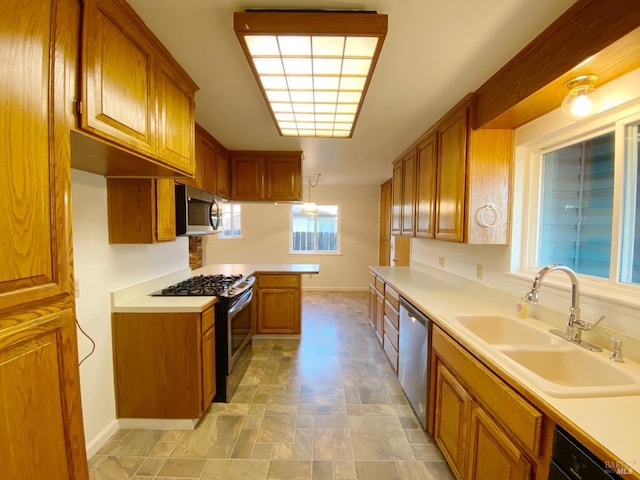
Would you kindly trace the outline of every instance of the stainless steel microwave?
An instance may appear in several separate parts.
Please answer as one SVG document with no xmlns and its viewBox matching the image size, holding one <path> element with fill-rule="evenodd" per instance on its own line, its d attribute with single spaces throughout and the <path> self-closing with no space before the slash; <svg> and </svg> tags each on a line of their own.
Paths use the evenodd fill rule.
<svg viewBox="0 0 640 480">
<path fill-rule="evenodd" d="M 214 234 L 219 233 L 222 228 L 222 215 L 221 198 L 208 192 L 192 187 L 176 183 L 175 188 L 176 218 L 176 234 L 180 236 L 194 236 Z"/>
</svg>

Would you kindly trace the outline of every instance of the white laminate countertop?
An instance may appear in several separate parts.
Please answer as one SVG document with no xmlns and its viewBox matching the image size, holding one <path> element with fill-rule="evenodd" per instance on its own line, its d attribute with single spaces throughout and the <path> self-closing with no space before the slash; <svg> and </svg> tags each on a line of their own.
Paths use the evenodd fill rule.
<svg viewBox="0 0 640 480">
<path fill-rule="evenodd" d="M 281 273 L 304 274 L 319 274 L 319 264 L 213 264 L 194 270 L 186 269 L 147 281 L 120 289 L 111 293 L 111 313 L 149 313 L 202 312 L 214 304 L 218 298 L 214 296 L 200 296 L 190 297 L 172 296 L 158 297 L 150 296 L 151 293 L 196 275 L 230 274 L 249 275 L 255 273 Z"/>
<path fill-rule="evenodd" d="M 545 393 L 492 349 L 467 332 L 455 319 L 455 315 L 474 314 L 498 314 L 515 316 L 514 310 L 476 293 L 467 291 L 433 277 L 422 271 L 409 267 L 387 267 L 371 266 L 372 270 L 397 290 L 399 294 L 428 316 L 439 326 L 462 344 L 506 380 L 525 387 L 524 397 L 536 396 L 537 403 L 542 403 L 548 412 L 559 424 L 574 425 L 622 461 L 622 465 L 612 465 L 612 468 L 632 469 L 636 477 L 640 477 L 640 395 L 576 398 L 558 398 Z M 640 365 L 626 362 L 624 368 L 640 369 Z M 607 351 L 599 353 L 589 352 L 595 355 L 608 355 Z"/>
<path fill-rule="evenodd" d="M 257 273 L 281 273 L 304 274 L 319 274 L 319 264 L 211 264 L 192 271 L 193 275 L 228 274 L 240 274 L 247 275 Z"/>
</svg>

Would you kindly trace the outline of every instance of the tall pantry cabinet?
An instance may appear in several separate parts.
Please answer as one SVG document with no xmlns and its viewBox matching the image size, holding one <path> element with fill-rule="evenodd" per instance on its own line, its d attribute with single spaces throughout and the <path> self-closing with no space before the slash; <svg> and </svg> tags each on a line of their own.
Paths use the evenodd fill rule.
<svg viewBox="0 0 640 480">
<path fill-rule="evenodd" d="M 0 91 L 4 92 L 0 106 L 0 205 L 0 250 L 2 257 L 0 267 L 0 478 L 13 480 L 54 479 L 88 479 L 88 473 L 82 419 L 71 260 L 70 169 L 70 130 L 77 60 L 80 6 L 76 0 L 3 0 L 0 22 L 0 58 Z"/>
</svg>

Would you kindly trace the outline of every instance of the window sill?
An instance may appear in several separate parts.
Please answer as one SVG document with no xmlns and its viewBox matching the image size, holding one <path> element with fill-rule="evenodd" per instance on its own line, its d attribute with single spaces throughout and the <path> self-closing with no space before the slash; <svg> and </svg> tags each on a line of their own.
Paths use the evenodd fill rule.
<svg viewBox="0 0 640 480">
<path fill-rule="evenodd" d="M 331 256 L 340 257 L 342 256 L 341 252 L 291 252 L 291 251 L 287 254 L 290 256 L 318 256 L 327 257 Z"/>
<path fill-rule="evenodd" d="M 599 280 L 592 277 L 579 276 L 579 293 L 582 298 L 594 299 L 611 303 L 622 306 L 636 309 L 640 307 L 640 298 L 638 294 L 639 287 L 635 285 L 612 284 L 608 281 L 603 279 Z M 526 271 L 524 272 L 506 272 L 506 275 L 516 280 L 530 288 L 538 271 Z M 568 278 L 550 277 L 544 280 L 545 285 L 558 290 L 566 291 L 570 291 L 570 283 Z"/>
</svg>

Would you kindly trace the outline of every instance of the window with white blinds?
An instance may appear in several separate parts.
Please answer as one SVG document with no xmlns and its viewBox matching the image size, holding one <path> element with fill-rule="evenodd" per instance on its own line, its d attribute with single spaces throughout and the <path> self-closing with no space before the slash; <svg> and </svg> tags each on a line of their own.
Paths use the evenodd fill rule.
<svg viewBox="0 0 640 480">
<path fill-rule="evenodd" d="M 553 151 L 543 155 L 543 177 L 541 197 L 541 214 L 538 262 L 540 266 L 557 263 L 569 266 L 576 272 L 605 278 L 609 277 L 612 238 L 614 182 L 614 140 L 615 136 L 612 132 Z"/>
<path fill-rule="evenodd" d="M 530 270 L 556 263 L 567 265 L 580 274 L 593 277 L 599 287 L 607 284 L 596 279 L 604 279 L 610 284 L 640 285 L 640 113 L 636 111 L 633 115 L 595 126 L 593 135 L 582 135 L 572 142 L 556 137 L 554 142 L 558 147 L 534 149 L 529 193 L 530 217 L 534 221 L 526 228 L 529 234 L 523 237 L 522 251 L 527 252 L 525 263 Z"/>
</svg>

